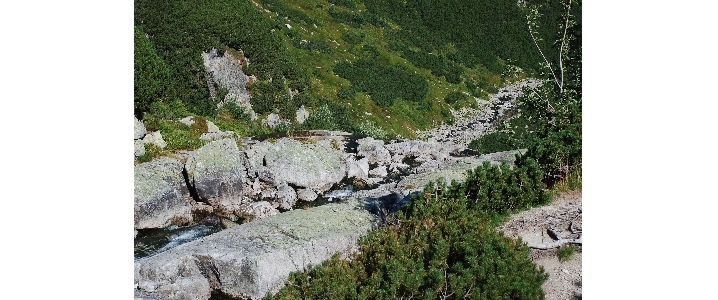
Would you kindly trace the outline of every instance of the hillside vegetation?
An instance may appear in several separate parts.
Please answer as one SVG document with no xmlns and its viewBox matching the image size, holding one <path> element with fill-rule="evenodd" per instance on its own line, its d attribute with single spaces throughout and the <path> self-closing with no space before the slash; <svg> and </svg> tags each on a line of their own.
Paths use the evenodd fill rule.
<svg viewBox="0 0 718 300">
<path fill-rule="evenodd" d="M 426 129 L 451 119 L 450 109 L 463 105 L 471 105 L 471 101 L 456 101 L 469 95 L 484 98 L 506 82 L 529 76 L 541 75 L 540 58 L 526 26 L 527 9 L 511 1 L 375 1 L 329 0 L 199 1 L 195 0 L 163 1 L 135 0 L 136 46 L 136 114 L 153 113 L 151 103 L 174 104 L 173 115 L 194 114 L 235 123 L 231 128 L 241 127 L 240 132 L 263 132 L 249 124 L 240 124 L 228 113 L 217 112 L 217 100 L 210 97 L 200 54 L 214 48 L 248 58 L 249 64 L 242 70 L 248 75 L 255 75 L 259 81 L 249 86 L 253 109 L 263 117 L 274 111 L 291 120 L 297 108 L 303 104 L 311 112 L 323 109 L 332 111 L 329 118 L 305 125 L 281 129 L 313 128 L 320 124 L 382 138 L 413 137 L 416 129 Z M 563 10 L 560 2 L 538 1 L 531 5 L 541 5 L 539 22 L 550 25 L 535 28 L 543 39 L 538 41 L 548 57 L 556 57 L 556 49 L 548 42 L 556 39 L 559 31 L 555 21 Z M 288 94 L 289 89 L 299 92 L 295 97 Z"/>
<path fill-rule="evenodd" d="M 135 0 L 135 109 L 143 114 L 149 130 L 161 128 L 173 149 L 198 147 L 187 140 L 198 132 L 173 124 L 177 118 L 191 114 L 214 121 L 222 130 L 232 130 L 247 136 L 271 131 L 239 113 L 233 113 L 226 108 L 219 110 L 209 95 L 200 53 L 214 48 L 244 56 L 251 62 L 243 71 L 257 76 L 258 81 L 247 87 L 252 95 L 251 102 L 261 119 L 273 111 L 289 119 L 302 104 L 312 113 L 304 125 L 294 124 L 274 130 L 305 129 L 339 129 L 385 139 L 414 137 L 415 130 L 429 128 L 451 119 L 450 110 L 473 104 L 472 97 L 483 98 L 508 82 L 529 77 L 543 79 L 544 84 L 527 91 L 497 130 L 472 142 L 470 146 L 484 153 L 521 148 L 529 149 L 510 166 L 483 165 L 469 173 L 464 183 L 431 183 L 397 213 L 361 241 L 361 251 L 348 261 L 337 256 L 313 268 L 291 274 L 287 285 L 270 299 L 414 299 L 544 299 L 541 287 L 548 275 L 529 260 L 527 246 L 494 230 L 511 213 L 549 202 L 552 188 L 581 185 L 582 149 L 581 2 L 538 0 L 531 3 L 499 0 L 469 1 L 441 0 L 436 1 L 362 0 L 147 1 Z M 289 90 L 300 92 L 290 97 Z"/>
</svg>

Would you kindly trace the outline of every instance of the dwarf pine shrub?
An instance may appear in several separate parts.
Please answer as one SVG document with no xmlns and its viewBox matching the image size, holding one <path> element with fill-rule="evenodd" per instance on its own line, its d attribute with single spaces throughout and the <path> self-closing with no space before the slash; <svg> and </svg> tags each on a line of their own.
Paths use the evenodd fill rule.
<svg viewBox="0 0 718 300">
<path fill-rule="evenodd" d="M 543 299 L 544 295 L 541 285 L 549 275 L 530 261 L 527 247 L 519 240 L 513 240 L 496 231 L 494 219 L 516 209 L 544 203 L 549 200 L 543 190 L 542 174 L 535 161 L 527 158 L 523 165 L 511 168 L 507 165 L 492 166 L 487 163 L 470 172 L 465 183 L 442 184 L 430 184 L 389 220 L 390 225 L 371 232 L 360 241 L 361 251 L 351 261 L 343 260 L 336 255 L 329 260 L 305 272 L 290 273 L 288 284 L 274 296 L 268 295 L 265 299 L 403 299 Z"/>
</svg>

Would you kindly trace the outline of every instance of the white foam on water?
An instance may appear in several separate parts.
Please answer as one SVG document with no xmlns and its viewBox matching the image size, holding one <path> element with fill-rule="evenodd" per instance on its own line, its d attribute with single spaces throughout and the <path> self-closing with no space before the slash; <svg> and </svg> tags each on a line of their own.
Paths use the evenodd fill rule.
<svg viewBox="0 0 718 300">
<path fill-rule="evenodd" d="M 199 225 L 192 227 L 188 228 L 170 227 L 167 229 L 175 230 L 179 229 L 180 232 L 170 235 L 169 238 L 170 242 L 155 252 L 153 255 L 161 252 L 166 251 L 180 245 L 194 240 L 204 236 L 208 233 L 212 231 L 211 227 L 203 225 Z"/>
<path fill-rule="evenodd" d="M 335 190 L 328 193 L 324 195 L 324 197 L 330 199 L 330 202 L 332 198 L 340 198 L 349 196 L 352 192 L 352 190 L 351 186 L 345 186 L 345 187 L 339 190 Z"/>
</svg>

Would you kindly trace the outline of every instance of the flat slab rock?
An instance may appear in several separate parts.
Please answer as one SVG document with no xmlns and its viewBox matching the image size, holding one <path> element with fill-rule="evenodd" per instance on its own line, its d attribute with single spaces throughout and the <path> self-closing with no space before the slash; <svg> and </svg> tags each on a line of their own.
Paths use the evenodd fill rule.
<svg viewBox="0 0 718 300">
<path fill-rule="evenodd" d="M 356 248 L 356 241 L 377 224 L 376 216 L 367 211 L 365 202 L 355 199 L 340 203 L 333 203 L 305 210 L 294 210 L 272 217 L 240 225 L 135 262 L 135 295 L 142 293 L 162 296 L 171 299 L 209 299 L 212 291 L 219 291 L 231 297 L 259 299 L 269 292 L 275 293 L 284 285 L 290 272 L 301 270 L 310 264 L 317 265 L 338 252 L 346 256 Z"/>
</svg>

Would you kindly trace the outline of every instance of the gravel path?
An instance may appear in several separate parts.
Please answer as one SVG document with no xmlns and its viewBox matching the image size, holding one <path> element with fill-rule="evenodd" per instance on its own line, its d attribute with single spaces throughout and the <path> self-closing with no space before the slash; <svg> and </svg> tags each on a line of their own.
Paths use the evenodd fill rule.
<svg viewBox="0 0 718 300">
<path fill-rule="evenodd" d="M 498 228 L 508 236 L 521 239 L 530 244 L 548 243 L 554 240 L 547 234 L 547 228 L 551 228 L 563 239 L 576 238 L 579 234 L 572 234 L 569 228 L 569 224 L 575 217 L 574 226 L 574 230 L 581 231 L 582 217 L 576 217 L 582 210 L 582 196 L 581 191 L 572 191 L 563 194 L 552 201 L 549 205 L 536 208 L 513 215 L 504 225 Z M 547 300 L 582 299 L 582 246 L 576 245 L 576 252 L 570 260 L 562 262 L 558 260 L 557 249 L 544 250 L 530 249 L 530 258 L 538 265 L 542 265 L 550 277 L 543 285 Z"/>
</svg>

